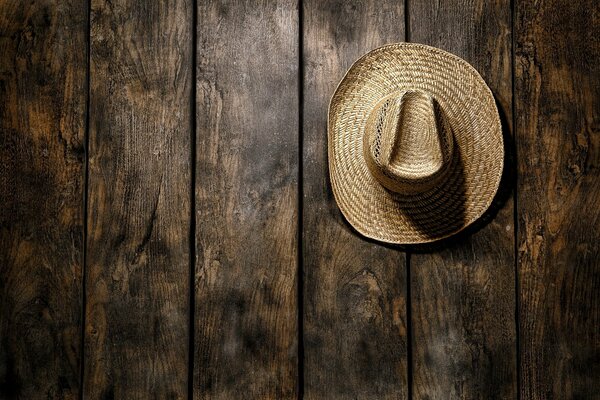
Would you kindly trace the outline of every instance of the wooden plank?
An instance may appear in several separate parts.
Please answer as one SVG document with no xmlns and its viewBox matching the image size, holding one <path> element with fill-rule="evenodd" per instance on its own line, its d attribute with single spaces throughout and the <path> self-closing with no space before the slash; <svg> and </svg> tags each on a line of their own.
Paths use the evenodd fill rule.
<svg viewBox="0 0 600 400">
<path fill-rule="evenodd" d="M 517 378 L 516 353 L 513 199 L 506 199 L 510 184 L 509 174 L 505 172 L 499 196 L 491 211 L 499 213 L 480 231 L 452 239 L 422 254 L 416 253 L 410 258 L 414 368 L 414 394 L 416 398 L 443 399 L 451 398 L 472 399 L 515 399 Z M 494 93 L 505 129 L 505 141 L 510 135 L 512 115 L 511 42 L 511 9 L 509 0 L 482 1 L 457 1 L 448 2 L 426 1 L 410 2 L 409 11 L 410 40 L 442 48 L 461 57 L 473 65 L 481 74 Z M 510 165 L 510 157 L 504 161 Z M 491 218 L 484 217 L 483 223 Z"/>
<path fill-rule="evenodd" d="M 198 1 L 197 97 L 196 232 L 197 258 L 195 276 L 196 301 L 195 320 L 194 396 L 204 399 L 288 399 L 296 397 L 298 383 L 297 338 L 297 312 L 298 126 L 298 14 L 296 2 L 291 0 L 277 2 L 244 0 L 235 2 Z"/>
<path fill-rule="evenodd" d="M 189 297 L 189 237 L 191 174 L 190 159 L 192 75 L 192 0 L 141 2 L 130 0 L 114 0 L 109 2 L 93 0 L 91 14 L 91 102 L 90 106 L 88 247 L 84 390 L 85 398 L 120 399 L 187 398 Z"/>
<path fill-rule="evenodd" d="M 600 191 L 600 5 L 594 0 L 575 2 L 553 0 L 534 4 L 526 1 L 517 1 L 515 22 L 516 62 L 516 122 L 518 165 L 518 263 L 520 307 L 521 397 L 525 399 L 599 399 L 600 392 Z"/>
<path fill-rule="evenodd" d="M 84 153 L 86 98 L 86 66 L 87 2 L 55 0 L 29 2 L 15 1 L 0 1 L 0 146 L 0 399 L 76 399 L 79 393 L 79 384 L 82 300 Z"/>
<path fill-rule="evenodd" d="M 404 39 L 403 2 L 389 1 L 331 1 L 305 0 L 304 4 L 303 77 L 304 86 L 303 123 L 304 131 L 303 168 L 303 248 L 304 270 L 305 392 L 306 399 L 399 399 L 407 397 L 407 340 L 405 255 L 396 250 L 365 239 L 357 234 L 344 220 L 334 200 L 329 182 L 327 155 L 327 112 L 329 100 L 341 78 L 354 61 L 373 48 Z"/>
</svg>

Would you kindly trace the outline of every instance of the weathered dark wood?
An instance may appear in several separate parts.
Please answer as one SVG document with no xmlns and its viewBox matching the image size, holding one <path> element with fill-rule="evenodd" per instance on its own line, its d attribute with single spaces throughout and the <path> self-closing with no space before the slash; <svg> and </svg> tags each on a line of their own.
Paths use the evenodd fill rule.
<svg viewBox="0 0 600 400">
<path fill-rule="evenodd" d="M 88 247 L 84 390 L 86 399 L 178 399 L 187 397 L 189 297 L 189 238 L 191 169 L 190 160 L 192 73 L 192 0 L 139 2 L 133 0 L 91 1 L 91 101 L 90 105 Z"/>
<path fill-rule="evenodd" d="M 409 268 L 411 273 L 414 370 L 414 397 L 421 399 L 516 399 L 517 366 L 516 359 L 515 294 L 513 200 L 508 199 L 496 216 L 487 226 L 470 236 L 464 236 L 450 240 L 440 249 L 434 247 L 431 253 L 412 255 Z M 410 1 L 410 40 L 439 47 L 464 58 L 480 72 L 495 95 L 506 130 L 506 136 L 510 136 L 512 98 L 511 59 L 511 9 L 509 0 L 483 1 L 458 1 Z M 501 206 L 510 182 L 506 174 L 497 203 L 492 206 L 492 210 Z"/>
<path fill-rule="evenodd" d="M 197 97 L 196 234 L 197 256 L 195 278 L 196 289 L 194 391 L 197 399 L 290 399 L 296 397 L 298 383 L 297 352 L 297 311 L 298 127 L 298 12 L 296 1 L 231 1 L 198 1 Z"/>
<path fill-rule="evenodd" d="M 303 81 L 304 85 L 304 149 L 304 180 L 303 257 L 304 261 L 305 395 L 306 399 L 401 399 L 407 397 L 406 279 L 404 254 L 365 239 L 357 234 L 344 220 L 333 198 L 329 181 L 327 154 L 327 111 L 330 98 L 343 75 L 355 60 L 368 51 L 386 43 L 402 41 L 404 37 L 403 2 L 391 1 L 331 1 L 305 0 L 304 7 Z"/>
<path fill-rule="evenodd" d="M 516 1 L 515 35 L 516 47 L 516 125 L 518 165 L 518 263 L 520 304 L 521 394 L 522 399 L 598 399 L 600 395 L 600 73 L 600 3 L 593 0 L 574 2 L 553 0 L 539 3 Z"/>
<path fill-rule="evenodd" d="M 83 243 L 84 138 L 85 130 L 87 6 L 84 1 L 49 0 L 33 2 L 16 1 L 0 1 L 0 399 L 76 399 L 79 392 L 79 367 L 80 363 Z"/>
</svg>

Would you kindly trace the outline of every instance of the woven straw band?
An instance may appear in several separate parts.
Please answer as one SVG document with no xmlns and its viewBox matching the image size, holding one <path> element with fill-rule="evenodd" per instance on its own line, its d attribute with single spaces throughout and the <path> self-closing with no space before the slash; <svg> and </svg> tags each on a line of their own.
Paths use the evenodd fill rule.
<svg viewBox="0 0 600 400">
<path fill-rule="evenodd" d="M 490 205 L 498 188 L 502 172 L 504 155 L 501 125 L 494 99 L 491 92 L 479 74 L 465 61 L 447 52 L 420 44 L 397 43 L 371 51 L 356 62 L 341 81 L 330 103 L 328 129 L 330 174 L 333 192 L 341 211 L 352 226 L 367 237 L 390 243 L 409 244 L 430 242 L 444 238 L 460 231 L 480 217 Z"/>
</svg>

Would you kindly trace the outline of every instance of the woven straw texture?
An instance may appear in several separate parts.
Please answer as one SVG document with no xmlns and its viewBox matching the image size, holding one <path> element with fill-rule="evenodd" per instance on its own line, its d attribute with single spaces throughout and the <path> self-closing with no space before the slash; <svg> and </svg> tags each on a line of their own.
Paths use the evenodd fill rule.
<svg viewBox="0 0 600 400">
<path fill-rule="evenodd" d="M 348 222 L 364 236 L 388 243 L 401 244 L 429 243 L 457 233 L 479 218 L 490 205 L 498 189 L 503 169 L 504 151 L 500 119 L 492 93 L 476 70 L 463 59 L 439 49 L 414 43 L 398 43 L 381 47 L 368 53 L 353 64 L 340 83 L 331 100 L 328 117 L 329 167 L 333 192 L 338 205 Z"/>
</svg>

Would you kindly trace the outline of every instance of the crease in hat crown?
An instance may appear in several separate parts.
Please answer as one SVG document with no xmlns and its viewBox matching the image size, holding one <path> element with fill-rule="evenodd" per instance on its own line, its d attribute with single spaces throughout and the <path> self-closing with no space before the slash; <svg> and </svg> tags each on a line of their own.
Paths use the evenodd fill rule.
<svg viewBox="0 0 600 400">
<path fill-rule="evenodd" d="M 446 176 L 452 161 L 454 143 L 451 129 L 438 102 L 430 94 L 420 90 L 413 89 L 394 93 L 385 97 L 374 106 L 366 122 L 363 138 L 363 156 L 371 174 L 385 188 L 393 192 L 408 195 L 414 195 L 426 191 L 439 184 Z"/>
</svg>

